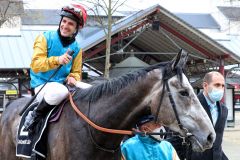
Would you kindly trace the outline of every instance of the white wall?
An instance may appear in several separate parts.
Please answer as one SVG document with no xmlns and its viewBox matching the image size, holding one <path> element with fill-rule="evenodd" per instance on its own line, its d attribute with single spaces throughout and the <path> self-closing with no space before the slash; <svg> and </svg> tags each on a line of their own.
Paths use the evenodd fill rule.
<svg viewBox="0 0 240 160">
<path fill-rule="evenodd" d="M 233 109 L 234 105 L 233 107 L 233 90 L 231 89 L 226 89 L 225 92 L 225 104 L 228 109 L 228 115 L 227 120 L 233 120 L 233 113 L 234 115 Z"/>
</svg>

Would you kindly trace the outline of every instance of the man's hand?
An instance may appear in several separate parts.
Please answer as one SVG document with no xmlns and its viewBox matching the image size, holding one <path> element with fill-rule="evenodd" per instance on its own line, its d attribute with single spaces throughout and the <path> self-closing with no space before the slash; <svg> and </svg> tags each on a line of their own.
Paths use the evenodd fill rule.
<svg viewBox="0 0 240 160">
<path fill-rule="evenodd" d="M 77 81 L 76 82 L 75 78 L 71 77 L 68 77 L 67 80 L 67 84 L 73 86 L 71 85 L 76 85 Z"/>
<path fill-rule="evenodd" d="M 59 63 L 59 64 L 64 65 L 69 63 L 72 58 L 69 54 L 70 50 L 69 49 L 65 52 L 67 53 L 64 53 L 61 57 L 60 55 L 58 59 Z"/>
</svg>

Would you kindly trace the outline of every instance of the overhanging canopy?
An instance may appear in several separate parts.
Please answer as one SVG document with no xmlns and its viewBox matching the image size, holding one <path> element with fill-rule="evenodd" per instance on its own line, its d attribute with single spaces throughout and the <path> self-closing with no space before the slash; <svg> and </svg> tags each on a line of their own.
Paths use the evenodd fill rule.
<svg viewBox="0 0 240 160">
<path fill-rule="evenodd" d="M 156 5 L 145 10 L 140 11 L 134 14 L 124 18 L 114 25 L 112 31 L 112 53 L 116 55 L 111 55 L 111 61 L 112 65 L 118 63 L 127 57 L 128 53 L 134 54 L 139 58 L 149 64 L 153 64 L 158 62 L 170 60 L 178 52 L 180 48 L 187 50 L 190 55 L 190 60 L 188 64 L 191 75 L 195 74 L 204 73 L 211 69 L 215 69 L 220 66 L 220 62 L 224 62 L 224 65 L 235 64 L 240 62 L 240 53 L 234 53 L 200 31 L 196 29 L 182 20 L 159 5 Z M 104 58 L 100 58 L 105 54 L 105 37 L 104 31 L 100 31 L 94 35 L 95 40 L 93 44 L 88 42 L 94 37 L 90 37 L 83 42 L 85 53 L 86 62 L 94 66 L 103 72 L 104 66 Z M 158 28 L 159 23 L 159 30 L 152 29 L 153 25 Z M 123 47 L 126 43 L 128 47 Z M 122 46 L 123 50 L 121 50 Z"/>
</svg>

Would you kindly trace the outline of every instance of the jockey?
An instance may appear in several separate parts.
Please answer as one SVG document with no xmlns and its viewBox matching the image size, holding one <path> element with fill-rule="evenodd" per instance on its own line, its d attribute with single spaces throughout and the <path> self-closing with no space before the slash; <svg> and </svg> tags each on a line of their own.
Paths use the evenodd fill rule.
<svg viewBox="0 0 240 160">
<path fill-rule="evenodd" d="M 179 160 L 178 156 L 175 150 L 172 145 L 168 142 L 164 140 L 150 136 L 146 135 L 146 136 L 137 135 L 127 140 L 121 145 L 122 159 L 123 160 L 149 160 L 153 159 L 160 160 Z M 137 127 L 139 131 L 144 132 L 155 132 L 161 126 L 154 122 L 154 116 L 150 115 L 149 115 L 142 117 L 137 124 Z"/>
<path fill-rule="evenodd" d="M 69 6 L 63 7 L 61 11 L 61 19 L 59 23 L 59 28 L 55 31 L 47 31 L 37 36 L 35 40 L 33 48 L 34 52 L 31 63 L 30 67 L 31 67 L 30 71 L 31 83 L 30 81 L 31 88 L 33 88 L 36 94 L 46 82 L 46 85 L 37 96 L 37 100 L 39 104 L 34 110 L 27 115 L 24 125 L 26 130 L 30 130 L 34 128 L 33 127 L 41 118 L 43 116 L 53 108 L 53 106 L 58 105 L 61 101 L 67 97 L 68 93 L 68 88 L 62 84 L 65 82 L 70 85 L 80 85 L 78 83 L 81 79 L 82 57 L 82 50 L 75 38 L 78 33 L 79 29 L 83 28 L 86 22 L 87 18 L 87 13 L 85 9 L 80 5 L 73 4 Z M 62 65 L 54 77 L 52 77 L 49 82 L 48 80 L 53 74 L 60 65 Z M 69 55 L 70 51 L 74 51 L 74 55 Z"/>
</svg>

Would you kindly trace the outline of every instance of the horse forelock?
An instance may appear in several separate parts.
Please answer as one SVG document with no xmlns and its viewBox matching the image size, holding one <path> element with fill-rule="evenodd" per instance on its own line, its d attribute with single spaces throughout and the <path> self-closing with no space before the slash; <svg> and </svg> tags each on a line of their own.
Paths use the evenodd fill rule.
<svg viewBox="0 0 240 160">
<path fill-rule="evenodd" d="M 78 100 L 78 99 L 91 102 L 95 102 L 96 101 L 104 95 L 113 95 L 117 93 L 122 89 L 140 80 L 142 80 L 146 77 L 147 73 L 155 69 L 161 69 L 166 67 L 169 62 L 163 62 L 158 64 L 133 72 L 129 73 L 128 73 L 122 76 L 116 78 L 110 79 L 112 80 L 107 80 L 101 83 L 95 85 L 87 89 L 77 89 L 76 93 L 74 97 L 74 100 Z"/>
<path fill-rule="evenodd" d="M 177 78 L 180 82 L 182 85 L 183 79 L 182 75 L 185 74 L 184 69 L 180 66 L 178 66 L 172 70 L 171 65 L 173 64 L 169 63 L 164 67 L 163 73 L 162 71 L 162 76 L 165 81 L 165 82 L 174 76 L 177 75 Z"/>
</svg>

